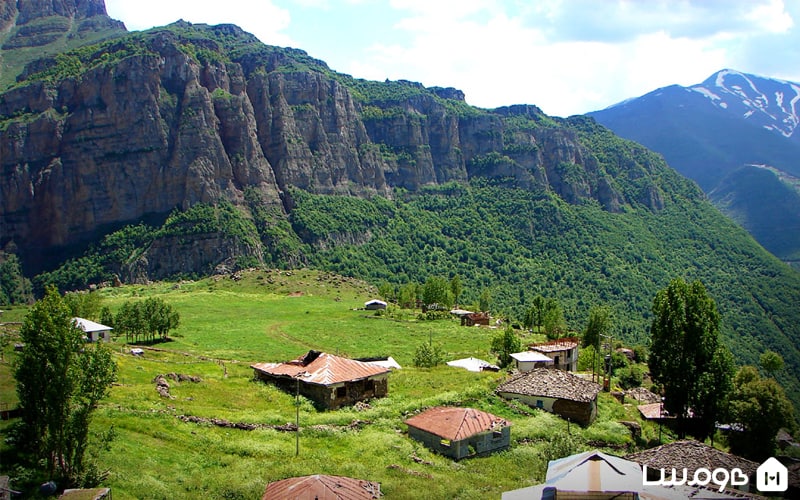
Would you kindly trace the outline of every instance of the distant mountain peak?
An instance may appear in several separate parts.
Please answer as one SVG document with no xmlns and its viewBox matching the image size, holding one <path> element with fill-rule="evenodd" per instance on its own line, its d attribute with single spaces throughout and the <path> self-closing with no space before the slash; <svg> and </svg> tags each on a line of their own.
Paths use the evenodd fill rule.
<svg viewBox="0 0 800 500">
<path fill-rule="evenodd" d="M 782 80 L 749 74 L 730 69 L 722 69 L 701 83 L 688 88 L 706 97 L 715 106 L 725 110 L 730 113 L 737 114 L 748 121 L 769 130 L 779 133 L 785 137 L 793 137 L 800 122 L 800 84 Z"/>
</svg>

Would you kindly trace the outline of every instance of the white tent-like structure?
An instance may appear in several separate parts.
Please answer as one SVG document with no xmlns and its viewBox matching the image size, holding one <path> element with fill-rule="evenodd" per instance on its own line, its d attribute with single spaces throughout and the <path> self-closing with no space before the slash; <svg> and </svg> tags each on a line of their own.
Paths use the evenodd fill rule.
<svg viewBox="0 0 800 500">
<path fill-rule="evenodd" d="M 499 367 L 488 362 L 474 357 L 471 357 L 447 362 L 448 366 L 456 367 L 466 369 L 473 372 L 490 371 L 498 371 Z"/>
</svg>

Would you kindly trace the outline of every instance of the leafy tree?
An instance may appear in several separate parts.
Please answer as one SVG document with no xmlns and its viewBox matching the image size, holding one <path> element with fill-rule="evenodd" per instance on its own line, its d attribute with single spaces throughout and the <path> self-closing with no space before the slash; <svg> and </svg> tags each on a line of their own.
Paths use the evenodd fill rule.
<svg viewBox="0 0 800 500">
<path fill-rule="evenodd" d="M 521 341 L 512 328 L 508 325 L 504 330 L 493 337 L 491 344 L 491 351 L 498 356 L 498 363 L 501 368 L 509 366 L 513 361 L 511 354 L 516 353 L 521 351 Z"/>
<path fill-rule="evenodd" d="M 14 254 L 6 254 L 0 250 L 0 304 L 8 305 L 17 304 L 25 304 L 33 301 L 32 285 L 30 281 L 23 275 L 18 257 Z"/>
<path fill-rule="evenodd" d="M 566 330 L 566 323 L 562 309 L 559 303 L 554 299 L 548 299 L 546 302 L 542 325 L 546 336 L 550 339 L 555 339 L 561 337 Z"/>
<path fill-rule="evenodd" d="M 73 316 L 94 320 L 98 319 L 100 310 L 101 298 L 99 294 L 91 292 L 69 292 L 64 295 L 64 300 L 71 312 Z"/>
<path fill-rule="evenodd" d="M 463 289 L 461 281 L 459 275 L 456 274 L 450 281 L 450 290 L 453 296 L 455 304 L 457 305 Z"/>
<path fill-rule="evenodd" d="M 620 387 L 627 390 L 628 389 L 641 386 L 643 379 L 643 374 L 641 368 L 636 365 L 630 365 L 620 369 L 617 373 Z"/>
<path fill-rule="evenodd" d="M 423 301 L 426 305 L 437 304 L 448 308 L 452 306 L 453 302 L 453 295 L 448 281 L 446 278 L 439 276 L 434 276 L 427 279 L 423 289 L 422 297 Z"/>
<path fill-rule="evenodd" d="M 582 339 L 582 347 L 593 346 L 600 346 L 602 336 L 607 335 L 611 328 L 613 323 L 611 310 L 606 306 L 595 306 L 590 309 L 586 328 L 584 331 Z"/>
<path fill-rule="evenodd" d="M 399 298 L 398 298 L 400 307 L 406 309 L 414 309 L 416 306 L 416 300 L 418 296 L 417 291 L 417 283 L 408 283 L 401 288 L 399 294 Z"/>
<path fill-rule="evenodd" d="M 543 296 L 537 295 L 532 301 L 531 306 L 526 313 L 523 323 L 526 328 L 537 329 L 541 328 L 544 323 L 544 317 L 546 300 Z"/>
<path fill-rule="evenodd" d="M 769 375 L 774 377 L 774 373 L 784 368 L 784 361 L 782 356 L 774 351 L 769 350 L 760 355 L 759 364 Z"/>
<path fill-rule="evenodd" d="M 491 295 L 488 289 L 484 289 L 481 293 L 479 299 L 479 308 L 481 312 L 488 312 L 490 309 L 492 301 Z"/>
<path fill-rule="evenodd" d="M 774 455 L 776 443 L 775 438 L 780 428 L 785 427 L 794 428 L 794 410 L 783 389 L 773 378 L 762 378 L 754 366 L 744 366 L 737 373 L 733 380 L 734 388 L 730 403 L 730 421 L 742 427 L 741 432 L 732 432 L 729 436 L 729 442 L 732 452 L 754 460 L 759 461 Z"/>
<path fill-rule="evenodd" d="M 388 302 L 394 300 L 396 297 L 396 286 L 386 281 L 383 281 L 378 287 L 379 294 L 382 298 Z"/>
<path fill-rule="evenodd" d="M 699 280 L 689 284 L 679 277 L 671 281 L 668 286 L 657 293 L 653 303 L 653 319 L 651 329 L 651 344 L 648 365 L 654 382 L 663 386 L 666 410 L 678 416 L 680 433 L 684 433 L 683 420 L 687 417 L 689 408 L 693 408 L 694 416 L 705 419 L 707 425 L 713 426 L 729 390 L 730 384 L 730 355 L 725 355 L 719 340 L 719 328 L 720 318 L 716 304 Z M 717 382 L 718 386 L 707 386 L 712 381 Z"/>
<path fill-rule="evenodd" d="M 20 333 L 25 346 L 18 359 L 14 374 L 17 384 L 23 436 L 26 449 L 37 459 L 45 460 L 50 477 L 58 476 L 71 484 L 79 484 L 86 471 L 85 455 L 87 448 L 91 416 L 100 400 L 107 396 L 110 386 L 116 379 L 116 367 L 109 349 L 102 343 L 87 344 L 82 340 L 83 332 L 73 324 L 71 312 L 55 287 L 48 287 L 43 299 L 35 304 L 25 318 Z"/>
</svg>

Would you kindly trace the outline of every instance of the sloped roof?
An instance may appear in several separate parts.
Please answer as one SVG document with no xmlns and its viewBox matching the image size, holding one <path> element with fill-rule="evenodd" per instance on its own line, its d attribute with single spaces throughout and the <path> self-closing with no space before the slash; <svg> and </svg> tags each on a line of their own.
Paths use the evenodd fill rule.
<svg viewBox="0 0 800 500">
<path fill-rule="evenodd" d="M 74 317 L 73 321 L 77 327 L 87 333 L 96 332 L 109 331 L 113 328 L 84 318 Z"/>
<path fill-rule="evenodd" d="M 390 372 L 388 368 L 316 351 L 309 351 L 308 353 L 294 360 L 283 363 L 258 363 L 251 365 L 253 369 L 272 376 L 283 376 L 291 378 L 300 375 L 300 380 L 306 383 L 311 383 L 323 385 L 328 385 L 363 379 Z"/>
<path fill-rule="evenodd" d="M 486 412 L 470 408 L 448 407 L 434 407 L 404 421 L 409 426 L 414 427 L 451 441 L 458 441 L 482 432 L 495 430 L 511 424 L 506 420 Z"/>
<path fill-rule="evenodd" d="M 496 391 L 531 396 L 538 396 L 582 402 L 589 402 L 594 400 L 601 389 L 600 385 L 565 371 L 545 368 L 538 368 L 521 374 L 498 386 Z"/>
<path fill-rule="evenodd" d="M 361 500 L 376 499 L 382 496 L 379 483 L 339 476 L 319 475 L 309 475 L 311 476 L 295 477 L 269 483 L 261 500 L 278 500 L 282 499 L 303 500 Z"/>
<path fill-rule="evenodd" d="M 468 371 L 479 372 L 487 368 L 493 370 L 499 370 L 499 367 L 491 364 L 487 361 L 472 357 L 455 360 L 445 363 L 449 366 L 467 369 Z"/>
<path fill-rule="evenodd" d="M 724 452 L 713 447 L 693 440 L 681 440 L 625 456 L 625 458 L 654 469 L 670 469 L 674 467 L 679 470 L 685 467 L 691 477 L 698 468 L 706 468 L 710 470 L 717 468 L 723 468 L 727 469 L 738 468 L 748 476 L 755 473 L 760 464 L 732 454 Z"/>
<path fill-rule="evenodd" d="M 512 358 L 520 362 L 539 362 L 552 363 L 553 361 L 551 358 L 540 352 L 534 351 L 524 351 L 522 352 L 509 354 Z"/>
<path fill-rule="evenodd" d="M 578 344 L 578 340 L 571 338 L 563 338 L 544 343 L 534 344 L 529 346 L 529 349 L 541 352 L 553 352 L 574 349 Z"/>
</svg>

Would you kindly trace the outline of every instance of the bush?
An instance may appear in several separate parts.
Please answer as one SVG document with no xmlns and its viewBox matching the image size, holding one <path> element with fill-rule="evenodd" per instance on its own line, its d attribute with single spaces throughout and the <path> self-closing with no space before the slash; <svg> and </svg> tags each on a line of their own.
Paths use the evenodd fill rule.
<svg viewBox="0 0 800 500">
<path fill-rule="evenodd" d="M 413 363 L 415 367 L 432 368 L 442 363 L 443 359 L 443 352 L 440 346 L 429 343 L 422 343 L 416 350 L 414 356 Z"/>
<path fill-rule="evenodd" d="M 643 379 L 643 373 L 640 367 L 635 365 L 631 365 L 618 370 L 617 373 L 620 387 L 627 390 L 628 389 L 641 386 Z"/>
</svg>

